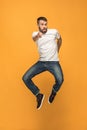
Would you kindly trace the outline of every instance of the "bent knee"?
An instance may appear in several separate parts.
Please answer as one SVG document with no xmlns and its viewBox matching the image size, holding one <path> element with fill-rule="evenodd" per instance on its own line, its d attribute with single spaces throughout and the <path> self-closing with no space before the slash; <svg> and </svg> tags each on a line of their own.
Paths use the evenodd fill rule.
<svg viewBox="0 0 87 130">
<path fill-rule="evenodd" d="M 22 77 L 23 82 L 25 79 L 24 74 Z"/>
<path fill-rule="evenodd" d="M 58 84 L 62 85 L 62 84 L 64 81 L 64 77 L 62 77 L 56 80 L 58 81 L 55 81 L 59 83 Z"/>
<path fill-rule="evenodd" d="M 62 84 L 64 81 L 64 77 L 62 77 Z"/>
<path fill-rule="evenodd" d="M 24 74 L 22 77 L 22 79 L 24 82 L 27 81 L 28 77 Z"/>
</svg>

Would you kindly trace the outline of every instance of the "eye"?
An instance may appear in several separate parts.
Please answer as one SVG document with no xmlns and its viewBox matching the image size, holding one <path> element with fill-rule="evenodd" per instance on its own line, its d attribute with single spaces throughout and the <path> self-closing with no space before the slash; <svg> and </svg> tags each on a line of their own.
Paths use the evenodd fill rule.
<svg viewBox="0 0 87 130">
<path fill-rule="evenodd" d="M 42 26 L 45 24 L 41 23 Z"/>
</svg>

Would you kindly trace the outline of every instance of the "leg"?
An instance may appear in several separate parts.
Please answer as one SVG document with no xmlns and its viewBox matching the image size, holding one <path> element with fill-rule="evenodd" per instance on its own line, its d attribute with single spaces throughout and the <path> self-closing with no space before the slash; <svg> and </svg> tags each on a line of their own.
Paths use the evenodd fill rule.
<svg viewBox="0 0 87 130">
<path fill-rule="evenodd" d="M 23 76 L 22 78 L 25 84 L 31 91 L 34 95 L 38 95 L 39 91 L 40 91 L 38 87 L 33 83 L 32 78 L 36 75 L 44 71 L 45 71 L 45 69 L 43 65 L 39 60 L 38 62 L 31 67 Z"/>
<path fill-rule="evenodd" d="M 49 68 L 48 67 L 49 71 L 50 72 L 54 75 L 55 79 L 55 84 L 53 86 L 53 90 L 56 92 L 59 90 L 64 80 L 63 75 L 63 73 L 60 65 L 59 62 L 53 61 L 52 63 L 51 61 Z"/>
<path fill-rule="evenodd" d="M 51 103 L 52 103 L 56 95 L 56 94 L 60 88 L 62 84 L 64 79 L 63 80 L 63 75 L 61 67 L 59 63 L 59 62 L 52 61 L 54 62 L 51 62 L 48 68 L 49 72 L 50 72 L 54 75 L 55 79 L 55 85 L 54 83 L 53 88 L 50 96 L 48 102 Z"/>
</svg>

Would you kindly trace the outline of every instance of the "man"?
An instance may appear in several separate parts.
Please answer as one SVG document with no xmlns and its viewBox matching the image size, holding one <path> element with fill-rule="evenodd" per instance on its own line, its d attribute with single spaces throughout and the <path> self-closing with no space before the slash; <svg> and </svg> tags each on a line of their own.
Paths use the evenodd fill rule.
<svg viewBox="0 0 87 130">
<path fill-rule="evenodd" d="M 37 20 L 38 31 L 34 32 L 33 31 L 32 37 L 33 39 L 36 43 L 37 44 L 40 57 L 38 61 L 28 70 L 27 71 L 23 76 L 23 78 L 22 78 L 25 84 L 31 91 L 36 97 L 37 103 L 37 109 L 40 109 L 44 98 L 44 94 L 41 93 L 39 88 L 36 86 L 32 80 L 32 78 L 38 74 L 39 74 L 45 71 L 48 71 L 54 76 L 55 80 L 55 84 L 53 86 L 52 91 L 49 97 L 48 102 L 51 103 L 52 103 L 59 89 L 63 82 L 63 75 L 61 67 L 59 63 L 59 59 L 58 54 L 62 41 L 62 39 L 59 33 L 56 29 L 48 29 L 47 24 L 47 18 L 43 17 L 39 17 Z"/>
</svg>

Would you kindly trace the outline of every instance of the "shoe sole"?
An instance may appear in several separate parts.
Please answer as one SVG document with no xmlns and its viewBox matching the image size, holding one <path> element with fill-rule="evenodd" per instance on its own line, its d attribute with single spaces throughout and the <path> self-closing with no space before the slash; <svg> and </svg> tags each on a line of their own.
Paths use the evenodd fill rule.
<svg viewBox="0 0 87 130">
<path fill-rule="evenodd" d="M 51 104 L 50 100 L 49 102 L 49 97 L 48 99 L 48 104 Z"/>
<path fill-rule="evenodd" d="M 53 103 L 54 99 L 53 100 L 52 102 L 49 101 L 49 97 L 48 100 L 48 104 L 49 104 Z M 56 95 L 55 94 L 55 96 L 56 96 Z M 55 97 L 54 96 L 54 98 L 55 98 Z"/>
<path fill-rule="evenodd" d="M 42 101 L 40 107 L 36 109 L 38 110 L 42 107 L 43 101 L 45 97 L 45 95 L 43 95 Z"/>
</svg>

